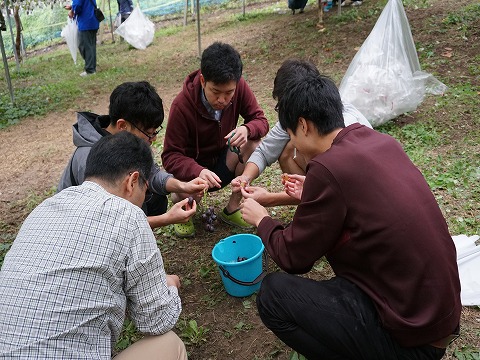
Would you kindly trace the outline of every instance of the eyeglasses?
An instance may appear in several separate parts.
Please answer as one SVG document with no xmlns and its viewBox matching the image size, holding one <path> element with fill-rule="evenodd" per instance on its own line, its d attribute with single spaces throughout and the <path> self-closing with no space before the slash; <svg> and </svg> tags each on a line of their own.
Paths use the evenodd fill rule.
<svg viewBox="0 0 480 360">
<path fill-rule="evenodd" d="M 139 131 L 144 135 L 150 140 L 153 140 L 159 133 L 161 129 L 163 129 L 161 125 L 159 126 L 159 130 L 154 131 L 152 134 L 149 134 L 138 127 L 132 122 L 128 121 L 133 127 Z"/>
<path fill-rule="evenodd" d="M 149 185 L 148 181 L 141 172 L 137 170 L 139 174 L 139 176 L 142 180 L 146 186 L 145 196 L 144 203 L 150 201 L 154 193 L 149 190 Z M 133 173 L 134 172 L 129 172 L 130 177 Z"/>
</svg>

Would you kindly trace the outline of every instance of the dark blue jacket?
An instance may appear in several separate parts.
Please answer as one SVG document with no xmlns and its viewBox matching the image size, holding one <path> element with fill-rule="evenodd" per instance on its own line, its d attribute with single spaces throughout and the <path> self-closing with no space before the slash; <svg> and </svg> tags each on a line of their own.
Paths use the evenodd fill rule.
<svg viewBox="0 0 480 360">
<path fill-rule="evenodd" d="M 94 9 L 96 5 L 95 0 L 73 0 L 72 4 L 72 8 L 76 17 L 79 31 L 94 30 L 98 30 L 99 26 L 99 23 L 94 14 Z"/>
</svg>

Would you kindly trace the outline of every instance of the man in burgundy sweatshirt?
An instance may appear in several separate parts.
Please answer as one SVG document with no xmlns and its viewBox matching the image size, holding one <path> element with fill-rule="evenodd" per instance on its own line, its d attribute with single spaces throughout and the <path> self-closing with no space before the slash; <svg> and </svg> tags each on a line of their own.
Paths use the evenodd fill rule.
<svg viewBox="0 0 480 360">
<path fill-rule="evenodd" d="M 261 138 L 266 135 L 269 129 L 269 124 L 252 91 L 242 76 L 243 67 L 240 55 L 230 44 L 215 42 L 203 51 L 200 69 L 188 75 L 184 82 L 182 90 L 171 105 L 164 140 L 164 148 L 161 156 L 164 168 L 180 180 L 192 179 L 199 177 L 207 181 L 211 192 L 230 184 L 231 180 L 243 172 L 244 163 L 259 144 Z M 227 223 L 243 228 L 251 227 L 242 219 L 239 209 L 239 203 L 242 198 L 241 192 L 232 193 L 226 206 L 218 216 Z M 180 236 L 194 236 L 193 222 L 187 224 L 177 224 L 174 231 Z M 238 127 L 239 116 L 245 121 Z"/>
<path fill-rule="evenodd" d="M 289 346 L 309 359 L 441 359 L 448 344 L 458 335 L 461 310 L 460 284 L 456 260 L 456 250 L 443 215 L 425 179 L 395 139 L 360 124 L 344 125 L 341 100 L 336 85 L 324 76 L 309 75 L 290 81 L 278 105 L 280 124 L 289 134 L 294 145 L 308 160 L 306 176 L 292 175 L 285 185 L 286 193 L 301 200 L 291 223 L 286 226 L 270 217 L 267 211 L 242 189 L 245 198 L 241 211 L 245 221 L 256 226 L 268 253 L 284 272 L 271 273 L 264 278 L 257 300 L 259 314 L 264 324 Z M 296 275 L 308 272 L 324 255 L 337 276 L 327 280 L 317 281 Z"/>
</svg>

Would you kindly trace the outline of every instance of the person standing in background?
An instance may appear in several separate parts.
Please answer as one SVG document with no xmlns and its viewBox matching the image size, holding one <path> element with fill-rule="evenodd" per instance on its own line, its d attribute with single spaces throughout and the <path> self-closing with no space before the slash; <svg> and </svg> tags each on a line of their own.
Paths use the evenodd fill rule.
<svg viewBox="0 0 480 360">
<path fill-rule="evenodd" d="M 99 27 L 99 22 L 95 16 L 94 11 L 96 4 L 95 0 L 73 0 L 72 5 L 65 6 L 65 9 L 69 10 L 68 16 L 73 19 L 76 18 L 78 26 L 79 51 L 85 62 L 84 70 L 79 76 L 83 76 L 91 75 L 96 73 L 96 38 Z"/>
<path fill-rule="evenodd" d="M 121 23 L 123 23 L 130 15 L 133 10 L 133 1 L 131 0 L 117 0 L 118 7 L 120 16 L 121 16 Z"/>
</svg>

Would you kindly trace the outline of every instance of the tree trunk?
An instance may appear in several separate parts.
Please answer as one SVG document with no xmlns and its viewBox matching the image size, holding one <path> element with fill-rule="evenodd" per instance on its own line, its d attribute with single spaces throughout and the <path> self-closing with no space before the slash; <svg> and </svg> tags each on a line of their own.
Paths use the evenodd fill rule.
<svg viewBox="0 0 480 360">
<path fill-rule="evenodd" d="M 21 33 L 23 29 L 22 27 L 20 18 L 19 13 L 19 6 L 15 4 L 14 9 L 14 18 L 16 26 L 16 35 L 15 44 L 16 50 L 18 57 L 18 61 L 20 62 L 22 61 L 21 40 Z"/>
</svg>

